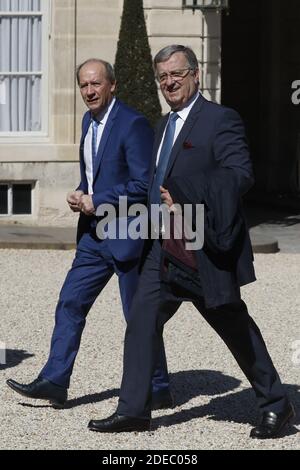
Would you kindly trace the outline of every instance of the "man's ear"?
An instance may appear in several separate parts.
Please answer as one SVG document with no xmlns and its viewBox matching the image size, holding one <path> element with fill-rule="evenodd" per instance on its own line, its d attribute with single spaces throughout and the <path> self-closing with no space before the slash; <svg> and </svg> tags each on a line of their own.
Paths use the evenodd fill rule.
<svg viewBox="0 0 300 470">
<path fill-rule="evenodd" d="M 117 84 L 116 80 L 113 84 L 112 82 L 111 89 L 111 93 L 114 93 L 116 89 L 117 85 Z"/>
</svg>

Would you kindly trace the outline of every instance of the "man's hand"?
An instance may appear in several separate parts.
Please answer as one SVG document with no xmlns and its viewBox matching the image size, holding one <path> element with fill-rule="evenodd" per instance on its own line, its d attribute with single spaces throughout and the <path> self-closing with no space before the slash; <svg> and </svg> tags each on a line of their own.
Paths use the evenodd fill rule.
<svg viewBox="0 0 300 470">
<path fill-rule="evenodd" d="M 174 204 L 174 202 L 168 190 L 165 188 L 161 186 L 160 185 L 161 199 L 162 203 L 167 204 L 169 212 L 173 212 L 175 215 L 177 211 L 178 213 L 178 210 Z"/>
<path fill-rule="evenodd" d="M 80 210 L 79 204 L 81 196 L 84 194 L 83 191 L 79 190 L 75 191 L 73 191 L 68 193 L 66 198 L 69 206 L 72 211 L 75 212 L 79 212 Z"/>
<path fill-rule="evenodd" d="M 95 213 L 95 209 L 91 195 L 82 195 L 80 198 L 79 204 L 78 205 L 81 211 L 86 215 L 91 215 Z"/>
<path fill-rule="evenodd" d="M 167 189 L 160 186 L 161 198 L 162 203 L 167 204 L 169 208 L 169 211 L 176 212 L 176 208 L 174 205 L 173 199 L 172 198 L 168 190 Z"/>
<path fill-rule="evenodd" d="M 173 201 L 171 196 L 168 190 L 167 189 L 160 186 L 161 198 L 162 203 L 167 204 L 169 208 L 173 205 Z"/>
</svg>

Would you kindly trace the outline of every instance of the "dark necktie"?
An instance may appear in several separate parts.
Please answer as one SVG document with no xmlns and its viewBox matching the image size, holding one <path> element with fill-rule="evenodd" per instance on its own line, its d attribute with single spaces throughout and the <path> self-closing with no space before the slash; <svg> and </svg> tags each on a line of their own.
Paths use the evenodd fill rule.
<svg viewBox="0 0 300 470">
<path fill-rule="evenodd" d="M 161 149 L 159 160 L 154 177 L 150 192 L 149 199 L 150 204 L 160 204 L 161 200 L 160 195 L 160 187 L 163 183 L 171 152 L 173 144 L 175 129 L 176 125 L 176 121 L 179 116 L 177 113 L 171 113 L 167 126 L 163 142 Z"/>
</svg>

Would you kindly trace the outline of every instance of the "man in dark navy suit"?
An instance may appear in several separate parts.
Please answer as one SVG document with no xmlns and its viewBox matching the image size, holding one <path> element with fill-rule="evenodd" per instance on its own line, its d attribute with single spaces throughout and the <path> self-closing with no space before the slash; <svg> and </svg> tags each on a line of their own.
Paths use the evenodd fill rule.
<svg viewBox="0 0 300 470">
<path fill-rule="evenodd" d="M 173 261 L 176 274 L 173 281 L 181 277 L 182 282 L 169 286 L 168 296 L 164 290 L 162 262 L 165 242 L 162 237 L 148 243 L 138 289 L 133 301 L 125 338 L 123 377 L 117 411 L 107 419 L 90 421 L 88 429 L 101 432 L 142 431 L 150 429 L 151 417 L 151 379 L 162 338 L 163 326 L 177 310 L 183 298 L 191 300 L 200 313 L 225 342 L 253 387 L 261 415 L 261 422 L 250 432 L 252 438 L 270 438 L 279 436 L 294 415 L 294 411 L 267 350 L 259 329 L 248 313 L 247 308 L 240 296 L 240 286 L 255 281 L 252 251 L 248 232 L 241 209 L 240 197 L 253 185 L 253 173 L 243 126 L 239 115 L 234 111 L 206 100 L 198 91 L 199 75 L 197 58 L 191 49 L 180 45 L 173 45 L 163 49 L 155 56 L 154 65 L 161 90 L 172 111 L 162 119 L 157 129 L 154 147 L 150 182 L 149 203 L 154 204 L 161 200 L 170 208 L 176 203 L 205 203 L 205 233 L 203 249 L 193 250 L 171 249 L 174 240 L 169 242 L 169 252 L 173 252 Z M 183 284 L 187 278 L 182 273 L 190 273 L 190 284 Z M 188 286 L 197 283 L 196 293 Z"/>
<path fill-rule="evenodd" d="M 138 264 L 143 244 L 141 239 L 99 239 L 96 234 L 97 218 L 95 214 L 97 208 L 103 204 L 110 204 L 116 209 L 116 222 L 118 222 L 119 197 L 126 197 L 128 208 L 135 203 L 146 203 L 149 178 L 149 172 L 153 142 L 153 132 L 146 118 L 124 104 L 114 97 L 116 82 L 113 69 L 109 63 L 98 59 L 89 59 L 77 68 L 77 79 L 82 97 L 88 109 L 83 118 L 80 148 L 80 159 L 81 181 L 79 187 L 67 196 L 68 206 L 75 212 L 80 212 L 78 227 L 78 244 L 75 258 L 61 291 L 56 311 L 56 321 L 52 339 L 49 358 L 36 380 L 29 384 L 20 384 L 13 380 L 8 380 L 8 385 L 17 392 L 31 398 L 39 398 L 49 400 L 55 407 L 63 407 L 67 397 L 67 393 L 74 363 L 78 350 L 87 315 L 95 300 L 115 272 L 118 276 L 121 300 L 125 317 L 128 322 L 131 302 L 136 289 L 138 278 Z M 157 370 L 154 374 L 152 408 L 170 407 L 172 403 L 170 394 L 164 346 L 162 341 Z M 101 332 L 99 332 L 99 344 L 101 344 Z"/>
</svg>

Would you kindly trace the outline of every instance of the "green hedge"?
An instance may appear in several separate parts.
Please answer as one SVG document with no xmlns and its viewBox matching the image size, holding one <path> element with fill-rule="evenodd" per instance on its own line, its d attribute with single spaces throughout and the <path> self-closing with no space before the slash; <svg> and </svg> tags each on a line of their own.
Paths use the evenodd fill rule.
<svg viewBox="0 0 300 470">
<path fill-rule="evenodd" d="M 161 108 L 158 96 L 154 73 L 152 66 L 152 59 L 148 39 L 144 15 L 143 4 L 143 0 L 124 0 L 123 10 L 115 63 L 115 71 L 117 82 L 117 96 L 124 102 L 144 114 L 149 120 L 153 127 L 161 116 Z"/>
</svg>

